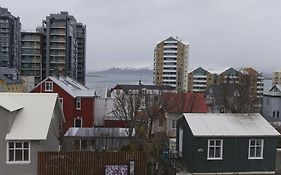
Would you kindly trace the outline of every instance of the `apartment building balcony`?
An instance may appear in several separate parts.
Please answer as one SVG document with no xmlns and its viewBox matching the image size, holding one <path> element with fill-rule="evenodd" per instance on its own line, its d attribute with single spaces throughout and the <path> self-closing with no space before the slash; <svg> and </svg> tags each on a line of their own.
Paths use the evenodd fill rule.
<svg viewBox="0 0 281 175">
<path fill-rule="evenodd" d="M 21 40 L 23 42 L 34 42 L 32 43 L 36 42 L 40 43 L 40 38 L 28 37 L 22 37 Z"/>
<path fill-rule="evenodd" d="M 53 36 L 65 36 L 66 35 L 65 32 L 51 32 L 50 35 Z"/>
<path fill-rule="evenodd" d="M 53 64 L 65 64 L 65 60 L 63 59 L 52 59 L 54 58 L 50 59 L 50 63 Z"/>
<path fill-rule="evenodd" d="M 50 42 L 53 43 L 65 43 L 65 39 L 51 39 Z"/>
<path fill-rule="evenodd" d="M 193 78 L 205 78 L 206 80 L 207 76 L 205 75 L 197 75 L 199 74 L 195 75 L 197 74 L 193 75 Z"/>
<path fill-rule="evenodd" d="M 163 59 L 172 58 L 177 58 L 177 55 L 164 55 Z"/>
<path fill-rule="evenodd" d="M 167 53 L 177 53 L 177 50 L 165 50 L 164 48 L 164 54 Z"/>
<path fill-rule="evenodd" d="M 50 27 L 50 29 L 65 29 L 66 27 L 66 25 L 64 24 L 52 24 Z"/>
<path fill-rule="evenodd" d="M 38 59 L 22 59 L 21 62 L 24 63 L 40 63 L 40 58 Z"/>
<path fill-rule="evenodd" d="M 206 91 L 206 88 L 193 88 L 193 92 L 202 92 Z"/>
<path fill-rule="evenodd" d="M 204 80 L 193 79 L 193 83 L 206 83 L 208 81 Z"/>
<path fill-rule="evenodd" d="M 40 57 L 41 56 L 40 53 L 34 53 L 30 52 L 32 53 L 21 53 L 22 56 L 33 56 L 34 57 L 35 56 Z"/>
</svg>

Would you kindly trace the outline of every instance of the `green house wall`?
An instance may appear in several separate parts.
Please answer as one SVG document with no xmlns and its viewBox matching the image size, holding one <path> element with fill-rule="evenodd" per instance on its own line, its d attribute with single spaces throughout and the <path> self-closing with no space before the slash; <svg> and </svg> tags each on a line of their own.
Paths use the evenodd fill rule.
<svg viewBox="0 0 281 175">
<path fill-rule="evenodd" d="M 250 172 L 271 171 L 275 171 L 276 150 L 277 142 L 277 137 L 194 137 L 184 117 L 183 117 L 178 120 L 177 135 L 178 138 L 179 127 L 183 129 L 183 148 L 182 157 L 183 161 L 187 164 L 188 168 L 192 172 L 202 173 L 213 172 Z M 208 139 L 223 139 L 223 160 L 207 160 Z M 263 159 L 255 159 L 257 160 L 248 159 L 248 153 L 249 139 L 264 139 Z M 177 150 L 178 148 L 178 139 L 177 137 Z"/>
</svg>

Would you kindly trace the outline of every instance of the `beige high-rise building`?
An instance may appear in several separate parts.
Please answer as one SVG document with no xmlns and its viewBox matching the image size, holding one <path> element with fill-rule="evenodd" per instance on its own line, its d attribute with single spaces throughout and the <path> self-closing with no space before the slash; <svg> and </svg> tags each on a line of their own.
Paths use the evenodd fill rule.
<svg viewBox="0 0 281 175">
<path fill-rule="evenodd" d="M 156 47 L 154 51 L 154 72 L 153 81 L 155 85 L 170 85 L 176 87 L 177 91 L 182 92 L 187 92 L 188 90 L 188 71 L 189 49 L 189 44 L 183 42 L 172 37 L 169 37 L 169 38 L 158 43 L 157 43 Z"/>
<path fill-rule="evenodd" d="M 281 68 L 279 69 L 278 69 L 273 72 L 272 79 L 272 87 L 276 85 L 280 85 L 281 83 Z"/>
</svg>

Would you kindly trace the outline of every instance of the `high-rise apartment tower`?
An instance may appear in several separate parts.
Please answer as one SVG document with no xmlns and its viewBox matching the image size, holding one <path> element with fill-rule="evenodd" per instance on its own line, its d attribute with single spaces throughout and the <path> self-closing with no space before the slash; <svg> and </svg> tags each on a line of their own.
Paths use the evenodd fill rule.
<svg viewBox="0 0 281 175">
<path fill-rule="evenodd" d="M 20 37 L 21 27 L 20 18 L 14 16 L 9 12 L 7 8 L 1 8 L 0 6 L 0 66 L 5 67 L 18 68 L 18 64 L 20 57 Z"/>
<path fill-rule="evenodd" d="M 68 14 L 68 12 L 61 12 L 57 14 L 50 14 L 43 22 L 43 26 L 46 36 L 46 60 L 42 63 L 46 65 L 46 72 L 44 76 L 45 77 L 53 75 L 59 75 L 72 77 L 75 80 L 83 84 L 85 83 L 85 51 L 86 29 L 85 25 L 76 22 L 74 16 Z"/>
<path fill-rule="evenodd" d="M 154 73 L 153 80 L 154 84 L 159 85 L 170 85 L 176 87 L 176 89 L 180 92 L 187 92 L 188 88 L 188 71 L 189 49 L 189 44 L 184 43 L 181 41 L 172 37 L 169 37 L 169 38 L 158 43 L 154 51 Z"/>
</svg>

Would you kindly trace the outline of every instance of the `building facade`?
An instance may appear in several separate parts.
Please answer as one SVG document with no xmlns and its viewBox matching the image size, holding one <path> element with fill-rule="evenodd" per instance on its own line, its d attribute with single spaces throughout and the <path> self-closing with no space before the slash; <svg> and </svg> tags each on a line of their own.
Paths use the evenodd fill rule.
<svg viewBox="0 0 281 175">
<path fill-rule="evenodd" d="M 176 89 L 180 92 L 187 92 L 188 86 L 188 71 L 189 49 L 189 44 L 184 43 L 172 37 L 169 37 L 169 38 L 158 43 L 154 51 L 154 73 L 153 80 L 155 85 L 170 85 L 176 87 Z"/>
<path fill-rule="evenodd" d="M 275 174 L 276 154 L 277 142 L 280 135 L 260 114 L 251 113 L 247 114 L 198 114 L 184 113 L 177 122 L 177 150 L 181 158 L 188 166 L 188 170 L 195 174 Z"/>
<path fill-rule="evenodd" d="M 188 91 L 193 92 L 205 92 L 208 87 L 212 84 L 214 84 L 216 79 L 217 75 L 210 72 L 206 70 L 201 67 L 198 67 L 198 68 L 194 70 L 188 74 Z"/>
<path fill-rule="evenodd" d="M 24 92 L 24 90 L 23 86 L 24 82 L 22 78 L 20 77 L 18 72 L 15 68 L 1 67 L 0 68 L 0 92 Z"/>
<path fill-rule="evenodd" d="M 85 71 L 86 65 L 85 66 L 86 62 L 86 26 L 81 23 L 74 23 L 73 25 L 74 29 L 76 49 L 75 63 L 75 67 L 74 76 L 79 83 L 85 84 L 85 79 L 86 69 Z"/>
<path fill-rule="evenodd" d="M 0 66 L 4 67 L 17 68 L 19 67 L 18 62 L 20 58 L 20 38 L 21 27 L 20 18 L 14 16 L 9 12 L 7 8 L 1 8 L 0 6 Z"/>
<path fill-rule="evenodd" d="M 281 113 L 281 87 L 280 85 L 276 85 L 269 90 L 269 91 L 264 93 L 263 96 L 263 104 L 262 113 L 265 118 L 281 118 L 280 111 Z"/>
<path fill-rule="evenodd" d="M 2 175 L 22 174 L 37 175 L 38 155 L 39 151 L 59 151 L 59 139 L 58 137 L 60 132 L 59 127 L 59 123 L 64 121 L 62 110 L 61 110 L 57 94 L 41 94 L 19 93 L 0 93 L 0 171 Z"/>
<path fill-rule="evenodd" d="M 44 49 L 45 45 L 44 39 L 45 39 L 43 32 L 39 30 L 35 31 L 22 31 L 21 34 L 21 55 L 20 68 L 19 70 L 22 76 L 34 76 L 35 81 L 35 85 L 42 81 L 42 75 L 43 71 L 42 60 L 45 59 Z"/>
<path fill-rule="evenodd" d="M 281 83 L 281 69 L 278 69 L 274 71 L 272 77 L 272 87 L 276 85 L 280 85 Z"/>
<path fill-rule="evenodd" d="M 67 12 L 61 12 L 57 14 L 50 14 L 43 22 L 43 27 L 45 32 L 46 38 L 46 59 L 45 63 L 46 67 L 45 77 L 49 76 L 56 75 L 68 76 L 78 81 L 83 84 L 85 83 L 85 38 L 86 28 L 82 23 L 77 23 L 75 18 Z"/>
<path fill-rule="evenodd" d="M 31 92 L 34 93 L 58 93 L 59 97 L 66 121 L 63 127 L 63 132 L 67 131 L 68 128 L 73 127 L 90 127 L 90 128 L 94 126 L 94 109 L 95 103 L 94 105 L 95 100 L 98 96 L 94 90 L 90 90 L 86 87 L 80 84 L 72 79 L 68 77 L 60 77 L 58 78 L 51 76 L 45 79 L 36 86 Z"/>
</svg>

